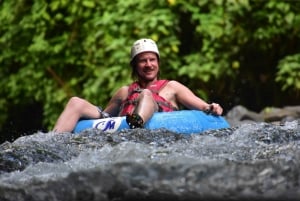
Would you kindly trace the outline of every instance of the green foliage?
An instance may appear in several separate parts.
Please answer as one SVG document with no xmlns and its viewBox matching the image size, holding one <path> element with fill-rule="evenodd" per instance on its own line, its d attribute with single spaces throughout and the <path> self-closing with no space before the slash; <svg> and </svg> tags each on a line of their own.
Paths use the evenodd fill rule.
<svg viewBox="0 0 300 201">
<path fill-rule="evenodd" d="M 43 0 L 30 3 L 20 0 L 3 2 L 0 19 L 3 24 L 1 28 L 1 42 L 2 52 L 0 56 L 1 68 L 1 83 L 6 86 L 6 90 L 2 92 L 1 97 L 5 97 L 5 104 L 0 106 L 4 110 L 8 104 L 20 104 L 20 102 L 42 102 L 44 106 L 44 124 L 51 127 L 70 96 L 82 96 L 96 104 L 104 106 L 112 94 L 119 87 L 131 81 L 129 64 L 130 46 L 135 40 L 141 37 L 148 37 L 158 40 L 167 36 L 168 40 L 175 39 L 172 28 L 174 21 L 174 16 L 165 1 L 157 5 L 161 8 L 156 9 L 157 4 L 152 2 L 124 1 L 113 2 L 109 1 L 95 1 L 91 0 L 79 1 L 62 0 L 48 1 Z M 165 53 L 172 53 L 178 41 L 165 42 Z M 153 18 L 144 17 L 146 13 L 152 13 Z M 6 111 L 1 116 L 4 121 Z M 155 29 L 155 32 L 149 31 Z"/>
<path fill-rule="evenodd" d="M 279 62 L 278 69 L 279 69 L 277 73 L 276 80 L 277 82 L 282 83 L 282 90 L 294 89 L 299 90 L 300 90 L 300 54 L 294 54 L 296 55 L 287 56 Z"/>
<path fill-rule="evenodd" d="M 143 37 L 149 37 L 158 42 L 162 60 L 161 61 L 162 78 L 177 79 L 193 89 L 199 95 L 208 100 L 210 87 L 216 91 L 217 95 L 228 94 L 234 95 L 235 87 L 240 81 L 240 76 L 251 75 L 262 69 L 264 74 L 271 74 L 271 78 L 277 73 L 277 79 L 284 89 L 299 90 L 299 75 L 292 72 L 291 68 L 298 70 L 299 56 L 295 55 L 299 49 L 299 42 L 300 8 L 298 3 L 290 1 L 230 0 L 165 0 L 161 1 L 149 0 L 144 1 L 130 0 L 119 0 L 115 1 L 103 0 L 55 0 L 51 1 L 45 0 L 34 1 L 12 0 L 10 1 L 1 1 L 0 14 L 0 52 L 0 85 L 2 89 L 0 93 L 0 129 L 6 120 L 9 106 L 23 104 L 42 103 L 44 114 L 44 125 L 50 129 L 66 103 L 71 96 L 82 96 L 93 103 L 104 107 L 112 94 L 121 86 L 130 82 L 131 69 L 128 65 L 131 45 L 136 40 Z M 265 58 L 267 65 L 263 68 L 252 61 L 249 55 L 254 52 L 261 55 L 269 55 Z M 276 72 L 276 62 L 280 60 L 278 72 Z M 259 84 L 254 76 L 252 83 Z"/>
</svg>

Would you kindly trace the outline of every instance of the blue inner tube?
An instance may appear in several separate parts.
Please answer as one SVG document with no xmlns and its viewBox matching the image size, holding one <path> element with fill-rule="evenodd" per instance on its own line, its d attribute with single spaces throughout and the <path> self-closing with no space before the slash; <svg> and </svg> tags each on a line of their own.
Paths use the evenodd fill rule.
<svg viewBox="0 0 300 201">
<path fill-rule="evenodd" d="M 155 113 L 151 118 L 145 125 L 145 129 L 155 129 L 164 128 L 177 133 L 187 134 L 200 133 L 207 130 L 226 128 L 230 127 L 227 121 L 221 116 L 217 116 L 205 113 L 201 111 L 195 110 L 179 110 L 181 111 L 167 112 L 159 112 Z M 122 117 L 113 117 L 109 118 L 99 119 L 79 120 L 77 124 L 73 131 L 75 133 L 79 133 L 84 130 L 89 129 L 98 129 L 103 131 L 112 133 L 118 131 L 125 129 L 130 129 L 126 121 L 124 116 Z"/>
</svg>

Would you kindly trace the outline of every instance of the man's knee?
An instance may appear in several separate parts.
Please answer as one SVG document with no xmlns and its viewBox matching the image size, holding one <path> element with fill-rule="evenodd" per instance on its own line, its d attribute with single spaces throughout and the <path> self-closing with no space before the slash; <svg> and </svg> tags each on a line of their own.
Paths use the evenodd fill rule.
<svg viewBox="0 0 300 201">
<path fill-rule="evenodd" d="M 152 92 L 148 89 L 144 89 L 140 94 L 139 101 L 141 101 L 149 106 L 153 105 L 152 106 L 154 107 L 154 111 L 158 111 L 158 106 L 156 102 L 153 97 Z"/>
<path fill-rule="evenodd" d="M 68 102 L 67 105 L 67 107 L 71 108 L 75 110 L 79 109 L 83 107 L 85 103 L 85 102 L 86 101 L 81 98 L 74 96 L 75 97 L 71 97 Z"/>
<path fill-rule="evenodd" d="M 145 89 L 140 93 L 140 97 L 145 97 L 153 99 L 152 94 L 152 93 L 149 89 Z"/>
</svg>

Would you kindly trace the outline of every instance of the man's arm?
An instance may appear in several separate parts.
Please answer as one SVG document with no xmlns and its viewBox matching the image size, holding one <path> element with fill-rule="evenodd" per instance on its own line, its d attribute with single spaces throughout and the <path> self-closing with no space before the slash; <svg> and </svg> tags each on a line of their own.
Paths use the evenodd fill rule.
<svg viewBox="0 0 300 201">
<path fill-rule="evenodd" d="M 123 86 L 113 95 L 108 104 L 104 110 L 104 112 L 106 112 L 110 114 L 112 116 L 118 116 L 121 108 L 120 108 L 123 101 L 127 98 L 128 92 L 128 86 Z"/>
<path fill-rule="evenodd" d="M 174 91 L 174 93 L 176 101 L 184 106 L 189 109 L 193 109 L 205 111 L 209 111 L 215 114 L 220 115 L 222 114 L 223 110 L 221 106 L 219 104 L 215 103 L 209 104 L 202 99 L 198 97 L 188 88 L 184 85 L 176 81 L 170 81 L 170 86 Z"/>
</svg>

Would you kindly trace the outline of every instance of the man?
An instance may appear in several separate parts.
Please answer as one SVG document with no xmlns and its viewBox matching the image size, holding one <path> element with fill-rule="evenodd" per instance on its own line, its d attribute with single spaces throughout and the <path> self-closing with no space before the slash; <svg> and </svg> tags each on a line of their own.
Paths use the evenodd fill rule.
<svg viewBox="0 0 300 201">
<path fill-rule="evenodd" d="M 131 58 L 132 76 L 137 79 L 135 82 L 128 86 L 121 87 L 112 97 L 104 111 L 103 111 L 98 107 L 81 98 L 73 97 L 69 100 L 64 110 L 58 119 L 54 127 L 54 132 L 71 132 L 80 118 L 87 118 L 91 119 L 104 118 L 110 116 L 126 116 L 126 120 L 130 128 L 142 128 L 145 123 L 151 118 L 154 112 L 166 112 L 178 110 L 180 104 L 189 109 L 208 111 L 216 115 L 221 115 L 223 111 L 222 107 L 216 103 L 209 104 L 195 95 L 192 91 L 182 84 L 176 81 L 159 80 L 159 67 L 160 55 L 156 43 L 150 39 L 140 39 L 135 42 L 131 49 Z"/>
</svg>

